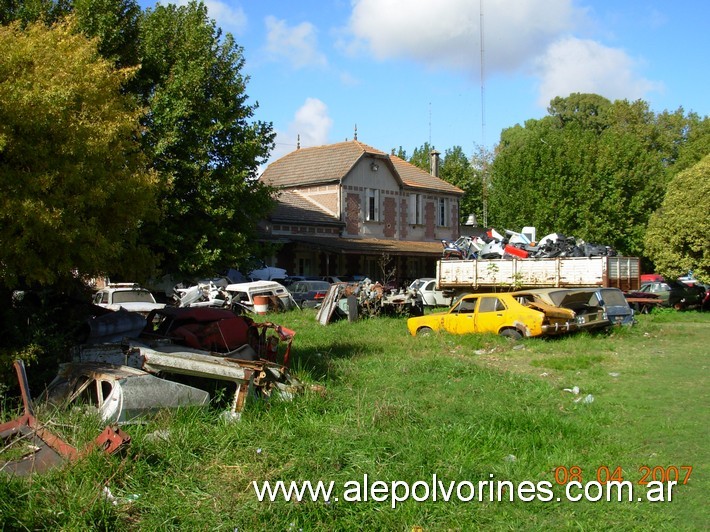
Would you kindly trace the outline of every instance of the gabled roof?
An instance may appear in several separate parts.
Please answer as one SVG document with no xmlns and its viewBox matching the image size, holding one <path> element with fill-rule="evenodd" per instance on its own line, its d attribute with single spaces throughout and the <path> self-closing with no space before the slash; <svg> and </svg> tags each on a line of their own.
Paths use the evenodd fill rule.
<svg viewBox="0 0 710 532">
<path fill-rule="evenodd" d="M 441 179 L 430 174 L 416 166 L 394 155 L 390 155 L 389 158 L 394 166 L 402 181 L 406 187 L 445 192 L 455 194 L 464 194 L 463 190 Z"/>
<path fill-rule="evenodd" d="M 272 222 L 287 223 L 305 223 L 319 225 L 344 225 L 338 217 L 334 216 L 306 199 L 302 194 L 295 190 L 282 190 L 277 193 L 276 201 L 276 205 L 269 215 Z"/>
<path fill-rule="evenodd" d="M 277 187 L 288 187 L 338 182 L 344 178 L 350 170 L 365 153 L 380 157 L 386 157 L 387 154 L 357 141 L 348 141 L 319 147 L 298 149 L 270 164 L 263 173 L 260 179 L 266 184 Z"/>
<path fill-rule="evenodd" d="M 260 178 L 264 183 L 279 188 L 286 188 L 334 183 L 340 182 L 364 155 L 385 160 L 394 176 L 405 188 L 419 189 L 461 195 L 465 192 L 461 189 L 393 155 L 388 154 L 358 141 L 354 140 L 324 146 L 298 149 L 270 164 Z"/>
</svg>

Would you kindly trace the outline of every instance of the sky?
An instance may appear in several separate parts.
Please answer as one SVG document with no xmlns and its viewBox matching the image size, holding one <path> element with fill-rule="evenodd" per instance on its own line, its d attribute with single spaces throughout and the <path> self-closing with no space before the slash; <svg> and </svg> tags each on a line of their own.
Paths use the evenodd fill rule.
<svg viewBox="0 0 710 532">
<path fill-rule="evenodd" d="M 211 18 L 243 48 L 245 63 L 242 73 L 250 77 L 246 90 L 250 104 L 258 104 L 254 119 L 272 123 L 277 136 L 272 161 L 300 147 L 311 147 L 353 139 L 357 130 L 357 140 L 386 152 L 403 148 L 408 156 L 427 142 L 441 152 L 459 145 L 469 157 L 481 147 L 492 150 L 504 129 L 546 116 L 550 99 L 576 92 L 597 93 L 609 99 L 646 100 L 654 112 L 682 109 L 705 116 L 710 114 L 710 2 L 701 0 L 386 0 L 205 0 Z M 143 0 L 142 7 L 154 5 Z"/>
</svg>

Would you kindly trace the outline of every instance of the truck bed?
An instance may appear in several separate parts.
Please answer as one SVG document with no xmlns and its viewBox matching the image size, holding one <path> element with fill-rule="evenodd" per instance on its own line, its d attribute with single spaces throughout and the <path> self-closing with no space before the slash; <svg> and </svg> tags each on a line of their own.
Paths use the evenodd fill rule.
<svg viewBox="0 0 710 532">
<path fill-rule="evenodd" d="M 597 256 L 595 257 L 562 257 L 543 259 L 452 260 L 441 260 L 437 262 L 437 287 L 442 290 L 453 289 L 459 290 L 480 291 L 491 289 L 515 289 L 543 287 L 615 287 L 625 291 L 638 289 L 640 285 L 640 262 L 638 257 L 615 257 Z"/>
</svg>

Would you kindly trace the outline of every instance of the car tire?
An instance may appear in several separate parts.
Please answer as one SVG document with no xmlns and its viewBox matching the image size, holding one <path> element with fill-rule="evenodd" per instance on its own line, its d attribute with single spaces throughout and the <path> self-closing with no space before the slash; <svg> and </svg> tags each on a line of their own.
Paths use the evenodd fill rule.
<svg viewBox="0 0 710 532">
<path fill-rule="evenodd" d="M 499 334 L 512 340 L 519 340 L 523 338 L 523 335 L 517 329 L 513 329 L 509 328 L 507 329 L 501 330 Z"/>
<path fill-rule="evenodd" d="M 416 331 L 416 335 L 419 336 L 428 336 L 432 334 L 433 332 L 432 328 L 426 327 L 422 327 Z"/>
</svg>

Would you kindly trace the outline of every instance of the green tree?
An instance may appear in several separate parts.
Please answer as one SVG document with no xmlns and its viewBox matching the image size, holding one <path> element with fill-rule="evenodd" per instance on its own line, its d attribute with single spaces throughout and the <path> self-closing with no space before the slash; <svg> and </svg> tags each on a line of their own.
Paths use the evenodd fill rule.
<svg viewBox="0 0 710 532">
<path fill-rule="evenodd" d="M 482 220 L 482 176 L 485 169 L 483 152 L 479 153 L 479 158 L 475 158 L 476 166 L 466 156 L 460 146 L 456 146 L 446 150 L 440 166 L 439 174 L 442 179 L 464 190 L 464 195 L 460 201 L 460 214 L 464 219 L 470 214 L 474 214 L 478 220 Z"/>
<path fill-rule="evenodd" d="M 132 70 L 117 70 L 97 53 L 96 43 L 76 33 L 71 20 L 48 28 L 41 24 L 31 24 L 23 31 L 17 22 L 0 28 L 0 213 L 0 281 L 8 287 L 56 283 L 71 277 L 74 270 L 82 274 L 100 274 L 108 271 L 132 273 L 148 268 L 147 249 L 138 242 L 138 230 L 152 216 L 156 181 L 136 140 L 140 134 L 140 111 L 133 99 L 121 94 L 122 84 L 134 74 Z"/>
<path fill-rule="evenodd" d="M 701 282 L 710 282 L 710 217 L 710 154 L 692 167 L 676 175 L 669 184 L 662 204 L 658 210 L 651 216 L 645 238 L 646 253 L 654 263 L 658 272 L 669 278 L 676 278 L 692 270 Z"/>
<path fill-rule="evenodd" d="M 415 148 L 412 155 L 409 159 L 408 162 L 429 173 L 431 169 L 430 156 L 431 152 L 434 148 L 427 142 L 418 148 Z"/>
<path fill-rule="evenodd" d="M 145 124 L 144 146 L 161 178 L 163 186 L 159 202 L 162 210 L 162 222 L 145 226 L 143 236 L 161 257 L 163 272 L 184 275 L 208 274 L 221 267 L 237 264 L 252 251 L 256 224 L 271 205 L 271 191 L 256 180 L 259 165 L 264 163 L 273 146 L 274 134 L 270 123 L 250 122 L 257 105 L 248 105 L 245 89 L 248 78 L 241 74 L 244 63 L 242 51 L 229 34 L 224 35 L 207 16 L 206 6 L 192 1 L 186 6 L 158 5 L 145 13 L 140 25 L 141 79 L 141 94 L 149 109 Z"/>
<path fill-rule="evenodd" d="M 622 253 L 635 255 L 643 253 L 643 237 L 648 218 L 660 203 L 667 179 L 668 168 L 677 157 L 672 148 L 675 144 L 683 145 L 680 124 L 684 118 L 676 114 L 660 120 L 652 113 L 645 102 L 609 101 L 599 96 L 577 94 L 553 100 L 549 109 L 550 115 L 504 131 L 492 171 L 491 214 L 496 224 L 514 230 L 526 225 L 536 225 L 539 233 L 560 232 L 590 241 L 610 245 Z"/>
</svg>

